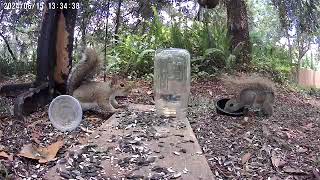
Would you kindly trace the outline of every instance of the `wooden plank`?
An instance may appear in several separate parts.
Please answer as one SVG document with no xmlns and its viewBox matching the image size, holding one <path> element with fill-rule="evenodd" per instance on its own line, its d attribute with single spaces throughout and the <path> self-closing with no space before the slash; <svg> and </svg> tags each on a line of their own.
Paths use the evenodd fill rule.
<svg viewBox="0 0 320 180">
<path fill-rule="evenodd" d="M 113 177 L 119 179 L 126 177 L 129 173 L 132 175 L 140 175 L 147 177 L 155 173 L 150 170 L 156 166 L 169 168 L 175 171 L 175 174 L 182 173 L 180 179 L 192 180 L 197 179 L 204 179 L 206 180 L 215 179 L 208 165 L 206 158 L 201 152 L 201 148 L 197 140 L 187 119 L 183 119 L 181 120 L 176 120 L 168 125 L 162 126 L 154 127 L 161 136 L 160 140 L 154 140 L 143 142 L 144 146 L 151 150 L 153 153 L 148 156 L 156 158 L 155 162 L 147 166 L 143 166 L 138 169 L 130 171 L 127 169 L 119 167 L 117 164 L 118 159 L 123 159 L 124 157 L 128 157 L 128 154 L 122 153 L 117 153 L 113 150 L 109 153 L 114 157 L 111 159 L 103 160 L 102 165 L 107 176 Z M 123 136 L 127 134 L 133 134 L 139 131 L 139 127 L 124 129 L 116 129 L 118 122 L 117 115 L 114 115 L 100 127 L 95 132 L 91 134 L 86 143 L 98 144 L 100 150 L 105 150 L 109 147 L 117 147 L 119 143 L 107 141 L 112 138 L 112 136 Z M 128 109 L 143 111 L 147 111 L 154 110 L 154 106 L 136 105 L 131 105 Z M 49 179 L 59 179 L 59 175 L 55 172 L 56 166 L 47 173 L 46 178 Z M 179 129 L 176 128 L 178 123 L 181 124 L 181 123 L 185 124 L 185 128 Z M 180 152 L 182 148 L 185 152 Z M 165 158 L 160 159 L 161 155 Z M 180 154 L 174 153 L 174 152 L 178 152 Z"/>
</svg>

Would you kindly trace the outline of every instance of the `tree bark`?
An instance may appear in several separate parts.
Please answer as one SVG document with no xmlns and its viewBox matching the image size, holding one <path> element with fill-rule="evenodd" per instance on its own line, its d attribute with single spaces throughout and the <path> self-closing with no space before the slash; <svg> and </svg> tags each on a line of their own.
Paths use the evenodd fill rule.
<svg viewBox="0 0 320 180">
<path fill-rule="evenodd" d="M 249 33 L 248 18 L 246 5 L 244 0 L 230 0 L 226 2 L 227 9 L 228 29 L 228 33 L 231 38 L 231 45 L 230 50 L 232 51 L 239 43 L 243 43 L 242 49 L 240 54 L 236 55 L 236 63 L 238 66 L 240 71 L 241 70 L 246 71 L 249 66 L 250 68 L 251 62 L 251 54 L 252 48 L 250 40 Z"/>
<path fill-rule="evenodd" d="M 87 45 L 86 36 L 86 24 L 84 20 L 85 19 L 82 19 L 81 24 L 81 42 L 82 50 L 86 50 L 85 49 Z"/>
<path fill-rule="evenodd" d="M 120 19 L 121 11 L 122 1 L 124 0 L 119 0 L 118 2 L 118 6 L 116 16 L 116 23 L 115 21 L 116 25 L 114 33 L 115 35 L 116 44 L 118 44 L 118 39 L 119 39 L 118 35 L 120 26 Z"/>
</svg>

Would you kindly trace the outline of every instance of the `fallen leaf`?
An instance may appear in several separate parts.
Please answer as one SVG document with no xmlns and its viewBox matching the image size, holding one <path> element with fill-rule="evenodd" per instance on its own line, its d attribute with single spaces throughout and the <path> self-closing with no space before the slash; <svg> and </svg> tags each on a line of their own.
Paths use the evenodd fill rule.
<svg viewBox="0 0 320 180">
<path fill-rule="evenodd" d="M 11 154 L 9 154 L 3 151 L 0 152 L 0 157 L 7 158 L 9 161 L 13 161 L 13 155 Z"/>
<path fill-rule="evenodd" d="M 0 153 L 0 157 L 7 158 L 9 158 L 9 156 L 6 152 L 2 151 Z"/>
<path fill-rule="evenodd" d="M 22 148 L 22 149 L 18 155 L 21 156 L 32 159 L 41 159 L 39 158 L 43 155 L 39 152 L 38 153 L 37 147 L 36 147 L 32 144 L 26 144 L 28 145 L 24 145 Z"/>
<path fill-rule="evenodd" d="M 38 160 L 39 163 L 47 163 L 47 162 L 56 160 L 56 158 L 55 157 L 60 148 L 63 146 L 64 142 L 62 141 L 57 141 L 57 142 L 52 144 L 45 148 L 38 148 L 31 144 L 28 144 L 24 146 L 18 155 L 24 157 L 32 159 Z"/>
<path fill-rule="evenodd" d="M 302 175 L 307 174 L 300 169 L 296 168 L 294 168 L 289 166 L 285 166 L 284 168 L 283 166 L 283 170 L 285 173 L 297 175 Z"/>
<path fill-rule="evenodd" d="M 147 91 L 147 94 L 150 95 L 152 94 L 152 91 Z"/>
<path fill-rule="evenodd" d="M 279 157 L 274 154 L 271 156 L 271 161 L 273 166 L 276 168 L 278 168 L 283 166 L 287 163 L 285 162 Z"/>
<path fill-rule="evenodd" d="M 241 163 L 244 164 L 250 159 L 252 154 L 249 152 L 245 154 L 244 154 L 241 159 Z"/>
</svg>

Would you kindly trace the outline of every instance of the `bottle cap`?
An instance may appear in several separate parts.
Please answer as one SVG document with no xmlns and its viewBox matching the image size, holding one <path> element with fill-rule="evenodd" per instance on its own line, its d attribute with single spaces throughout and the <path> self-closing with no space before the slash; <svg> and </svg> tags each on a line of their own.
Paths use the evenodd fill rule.
<svg viewBox="0 0 320 180">
<path fill-rule="evenodd" d="M 56 97 L 50 104 L 48 112 L 50 121 L 54 127 L 61 131 L 71 131 L 77 128 L 80 124 L 82 120 L 82 109 L 80 104 L 78 100 L 71 96 L 67 95 L 63 95 Z"/>
</svg>

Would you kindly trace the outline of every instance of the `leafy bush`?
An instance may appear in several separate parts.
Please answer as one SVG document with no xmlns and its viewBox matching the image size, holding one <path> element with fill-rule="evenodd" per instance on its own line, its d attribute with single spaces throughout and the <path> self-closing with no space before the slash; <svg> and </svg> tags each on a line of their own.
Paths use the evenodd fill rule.
<svg viewBox="0 0 320 180">
<path fill-rule="evenodd" d="M 275 81 L 279 82 L 283 82 L 289 80 L 291 73 L 292 65 L 291 65 L 287 50 L 277 46 L 270 44 L 262 46 L 255 44 L 253 46 L 253 60 L 254 70 L 259 72 L 262 73 L 266 73 L 271 74 Z"/>
<path fill-rule="evenodd" d="M 36 72 L 36 65 L 35 61 L 22 61 L 20 60 L 14 61 L 8 54 L 4 53 L 0 56 L 0 72 L 5 75 L 9 76 L 16 75 L 20 76 L 26 74 L 31 73 L 35 74 Z M 34 56 L 33 58 L 35 59 Z"/>
</svg>

